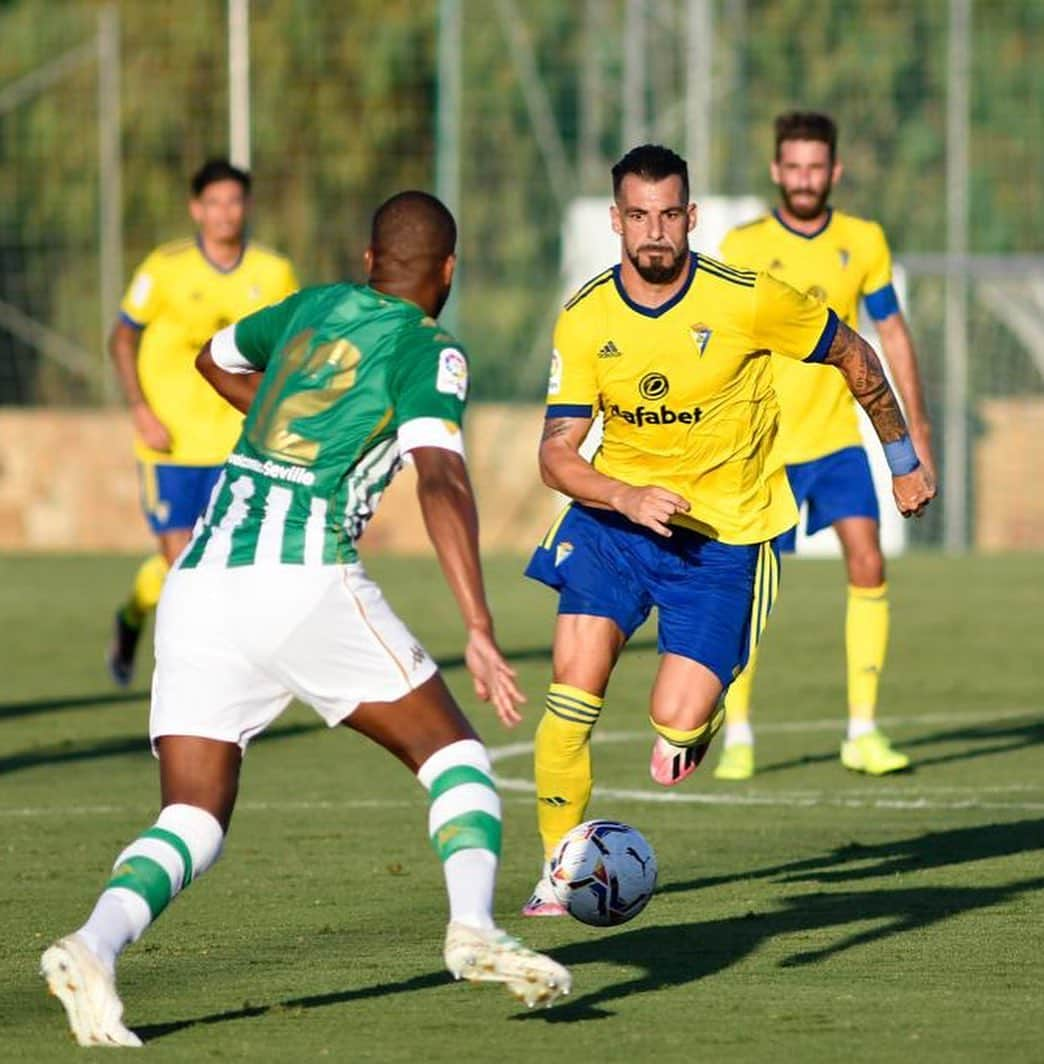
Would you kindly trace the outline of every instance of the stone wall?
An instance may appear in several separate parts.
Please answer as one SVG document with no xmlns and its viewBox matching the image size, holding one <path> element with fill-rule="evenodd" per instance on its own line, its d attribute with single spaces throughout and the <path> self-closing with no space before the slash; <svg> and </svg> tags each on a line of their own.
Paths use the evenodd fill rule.
<svg viewBox="0 0 1044 1064">
<path fill-rule="evenodd" d="M 146 551 L 152 543 L 140 508 L 129 421 L 123 410 L 79 411 L 0 409 L 0 550 Z M 985 400 L 978 409 L 986 429 L 974 447 L 974 543 L 986 551 L 1044 549 L 1044 400 L 1040 399 Z M 535 456 L 543 417 L 540 406 L 480 404 L 470 408 L 465 429 L 469 464 L 479 503 L 484 551 L 526 551 L 543 534 L 562 502 L 539 481 Z M 395 479 L 365 537 L 369 548 L 398 553 L 426 553 L 430 550 L 415 499 L 413 470 L 408 467 Z"/>
<path fill-rule="evenodd" d="M 130 422 L 123 410 L 79 411 L 0 409 L 0 550 L 146 551 L 152 543 L 140 506 Z M 468 410 L 465 444 L 480 509 L 484 551 L 527 549 L 542 535 L 560 505 L 559 498 L 540 483 L 535 458 L 543 414 L 539 406 L 477 405 Z M 413 470 L 407 466 L 394 481 L 365 537 L 371 548 L 401 553 L 427 553 L 430 549 L 415 499 Z"/>
</svg>

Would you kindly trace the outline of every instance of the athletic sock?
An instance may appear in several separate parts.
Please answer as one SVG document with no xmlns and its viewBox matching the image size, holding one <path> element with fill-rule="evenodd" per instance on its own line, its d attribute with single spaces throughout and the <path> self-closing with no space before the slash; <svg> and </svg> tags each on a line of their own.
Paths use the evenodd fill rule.
<svg viewBox="0 0 1044 1064">
<path fill-rule="evenodd" d="M 726 748 L 733 746 L 753 746 L 754 737 L 752 729 L 748 721 L 734 722 L 727 717 L 724 732 L 723 743 Z"/>
<path fill-rule="evenodd" d="M 849 717 L 849 738 L 855 738 L 853 730 L 862 735 L 873 730 L 878 694 L 879 679 L 884 663 L 889 631 L 889 608 L 886 582 L 877 587 L 868 588 L 849 585 L 846 619 L 846 647 Z"/>
<path fill-rule="evenodd" d="M 462 740 L 447 745 L 434 753 L 419 768 L 417 777 L 430 794 L 429 833 L 433 847 L 443 864 L 451 921 L 479 928 L 493 928 L 493 897 L 501 844 L 501 804 L 492 776 L 492 769 L 485 747 L 477 740 Z"/>
<path fill-rule="evenodd" d="M 747 664 L 740 674 L 734 679 L 725 692 L 724 703 L 726 710 L 726 742 L 729 743 L 729 730 L 735 725 L 746 725 L 748 734 L 750 730 L 750 718 L 753 681 L 757 666 L 757 652 L 756 648 L 751 651 Z"/>
<path fill-rule="evenodd" d="M 556 683 L 549 686 L 544 714 L 537 728 L 534 746 L 534 764 L 537 793 L 537 816 L 545 857 L 549 857 L 563 835 L 583 821 L 590 796 L 593 782 L 589 742 L 591 733 L 599 717 L 603 704 L 603 698 L 569 685 Z"/>
<path fill-rule="evenodd" d="M 708 720 L 696 728 L 691 730 L 677 729 L 658 723 L 650 716 L 650 722 L 654 730 L 668 742 L 677 747 L 684 748 L 709 744 L 723 724 L 726 714 L 724 705 L 719 701 Z"/>
<path fill-rule="evenodd" d="M 131 597 L 121 610 L 125 621 L 133 627 L 140 627 L 158 603 L 169 568 L 166 558 L 159 554 L 154 554 L 145 560 L 136 572 L 132 587 Z"/>
<path fill-rule="evenodd" d="M 112 970 L 119 953 L 130 943 L 137 940 L 175 896 L 212 865 L 220 854 L 224 835 L 220 824 L 209 812 L 190 805 L 176 804 L 163 809 L 156 823 L 121 852 L 115 863 L 112 875 L 86 923 L 77 932 L 94 954 Z"/>
</svg>

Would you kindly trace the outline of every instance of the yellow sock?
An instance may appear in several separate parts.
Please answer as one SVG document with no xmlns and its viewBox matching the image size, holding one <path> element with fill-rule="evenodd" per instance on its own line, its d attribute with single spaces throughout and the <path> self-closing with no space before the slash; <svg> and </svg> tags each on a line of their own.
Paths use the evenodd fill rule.
<svg viewBox="0 0 1044 1064">
<path fill-rule="evenodd" d="M 134 579 L 131 596 L 124 608 L 124 617 L 130 623 L 137 626 L 143 622 L 149 613 L 153 611 L 158 603 L 169 566 L 163 555 L 154 554 L 144 561 L 139 568 Z"/>
<path fill-rule="evenodd" d="M 727 716 L 727 723 L 731 725 L 736 724 L 749 723 L 753 682 L 757 664 L 757 652 L 755 648 L 751 653 L 746 666 L 740 674 L 732 682 L 727 689 L 724 700 Z"/>
<path fill-rule="evenodd" d="M 721 727 L 725 719 L 726 711 L 723 703 L 719 701 L 708 720 L 694 730 L 683 730 L 672 728 L 657 722 L 650 716 L 650 722 L 654 730 L 671 744 L 676 746 L 685 748 L 698 745 L 706 745 L 711 741 Z"/>
<path fill-rule="evenodd" d="M 535 735 L 534 756 L 538 825 L 546 857 L 550 857 L 554 848 L 563 835 L 583 821 L 592 788 L 592 775 L 589 742 L 591 732 L 598 719 L 603 703 L 602 698 L 566 684 L 552 684 L 549 689 L 544 713 Z"/>
<path fill-rule="evenodd" d="M 846 621 L 846 646 L 849 713 L 851 719 L 872 721 L 875 715 L 880 674 L 884 664 L 889 628 L 889 608 L 887 596 L 887 583 L 875 588 L 849 586 Z"/>
</svg>

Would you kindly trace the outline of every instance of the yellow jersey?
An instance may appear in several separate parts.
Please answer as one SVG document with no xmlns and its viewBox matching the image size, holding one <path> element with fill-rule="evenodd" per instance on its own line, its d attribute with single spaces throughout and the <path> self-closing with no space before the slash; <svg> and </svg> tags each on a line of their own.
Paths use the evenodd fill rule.
<svg viewBox="0 0 1044 1064">
<path fill-rule="evenodd" d="M 172 434 L 172 450 L 168 453 L 154 451 L 137 439 L 134 446 L 138 458 L 157 463 L 184 465 L 216 465 L 225 461 L 242 427 L 242 415 L 219 396 L 196 371 L 194 361 L 204 343 L 218 330 L 267 305 L 278 302 L 299 287 L 289 260 L 252 242 L 247 244 L 237 265 L 224 271 L 209 261 L 195 238 L 166 243 L 153 251 L 137 269 L 120 307 L 121 319 L 143 331 L 138 354 L 138 374 L 145 400 Z"/>
<path fill-rule="evenodd" d="M 722 254 L 728 261 L 759 270 L 767 270 L 794 287 L 828 304 L 848 326 L 857 328 L 859 299 L 862 295 L 873 320 L 882 320 L 899 310 L 892 282 L 891 254 L 880 225 L 831 209 L 821 229 L 809 236 L 789 228 L 776 212 L 730 231 L 721 243 Z M 782 412 L 777 448 L 781 462 L 792 464 L 817 459 L 846 447 L 862 444 L 854 400 L 843 376 L 829 366 L 804 367 L 782 359 L 772 359 L 774 385 Z"/>
<path fill-rule="evenodd" d="M 776 434 L 778 411 L 769 368 L 770 351 L 792 359 L 823 359 L 837 329 L 837 318 L 822 302 L 802 294 L 768 274 L 739 270 L 702 255 L 691 254 L 686 285 L 667 303 L 653 309 L 636 304 L 626 295 L 617 266 L 595 277 L 567 303 L 556 324 L 546 417 L 588 417 L 603 412 L 603 439 L 592 464 L 601 472 L 634 486 L 655 485 L 677 492 L 690 503 L 691 511 L 672 520 L 725 543 L 748 544 L 766 541 L 797 523 L 797 510 L 782 466 L 767 462 Z"/>
</svg>

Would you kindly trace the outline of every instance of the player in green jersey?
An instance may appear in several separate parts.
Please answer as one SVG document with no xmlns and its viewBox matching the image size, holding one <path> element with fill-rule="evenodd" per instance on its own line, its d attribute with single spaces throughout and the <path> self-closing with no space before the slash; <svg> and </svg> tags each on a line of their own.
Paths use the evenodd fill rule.
<svg viewBox="0 0 1044 1064">
<path fill-rule="evenodd" d="M 527 1004 L 550 1004 L 571 986 L 567 970 L 495 928 L 491 912 L 501 833 L 500 806 L 487 753 L 426 652 L 392 611 L 357 559 L 355 543 L 388 482 L 407 455 L 417 470 L 418 496 L 427 529 L 467 627 L 465 659 L 479 697 L 493 704 L 502 723 L 517 724 L 522 696 L 496 642 L 482 582 L 475 506 L 463 456 L 461 424 L 468 386 L 468 361 L 455 340 L 434 320 L 448 295 L 455 263 L 456 226 L 447 208 L 426 193 L 406 192 L 391 198 L 376 212 L 367 256 L 368 286 L 339 284 L 306 289 L 217 333 L 201 352 L 196 365 L 219 393 L 247 415 L 243 431 L 190 543 L 165 585 L 158 613 L 150 736 L 160 763 L 162 810 L 156 823 L 119 854 L 111 878 L 86 923 L 43 953 L 41 972 L 62 1003 L 77 1041 L 84 1045 L 141 1045 L 124 1023 L 113 976 L 117 955 L 143 933 L 176 894 L 217 860 L 233 812 L 243 750 L 295 697 L 311 704 L 331 726 L 342 722 L 385 747 L 415 773 L 430 795 L 429 834 L 443 865 L 450 911 L 443 959 L 455 977 L 502 983 Z"/>
</svg>

